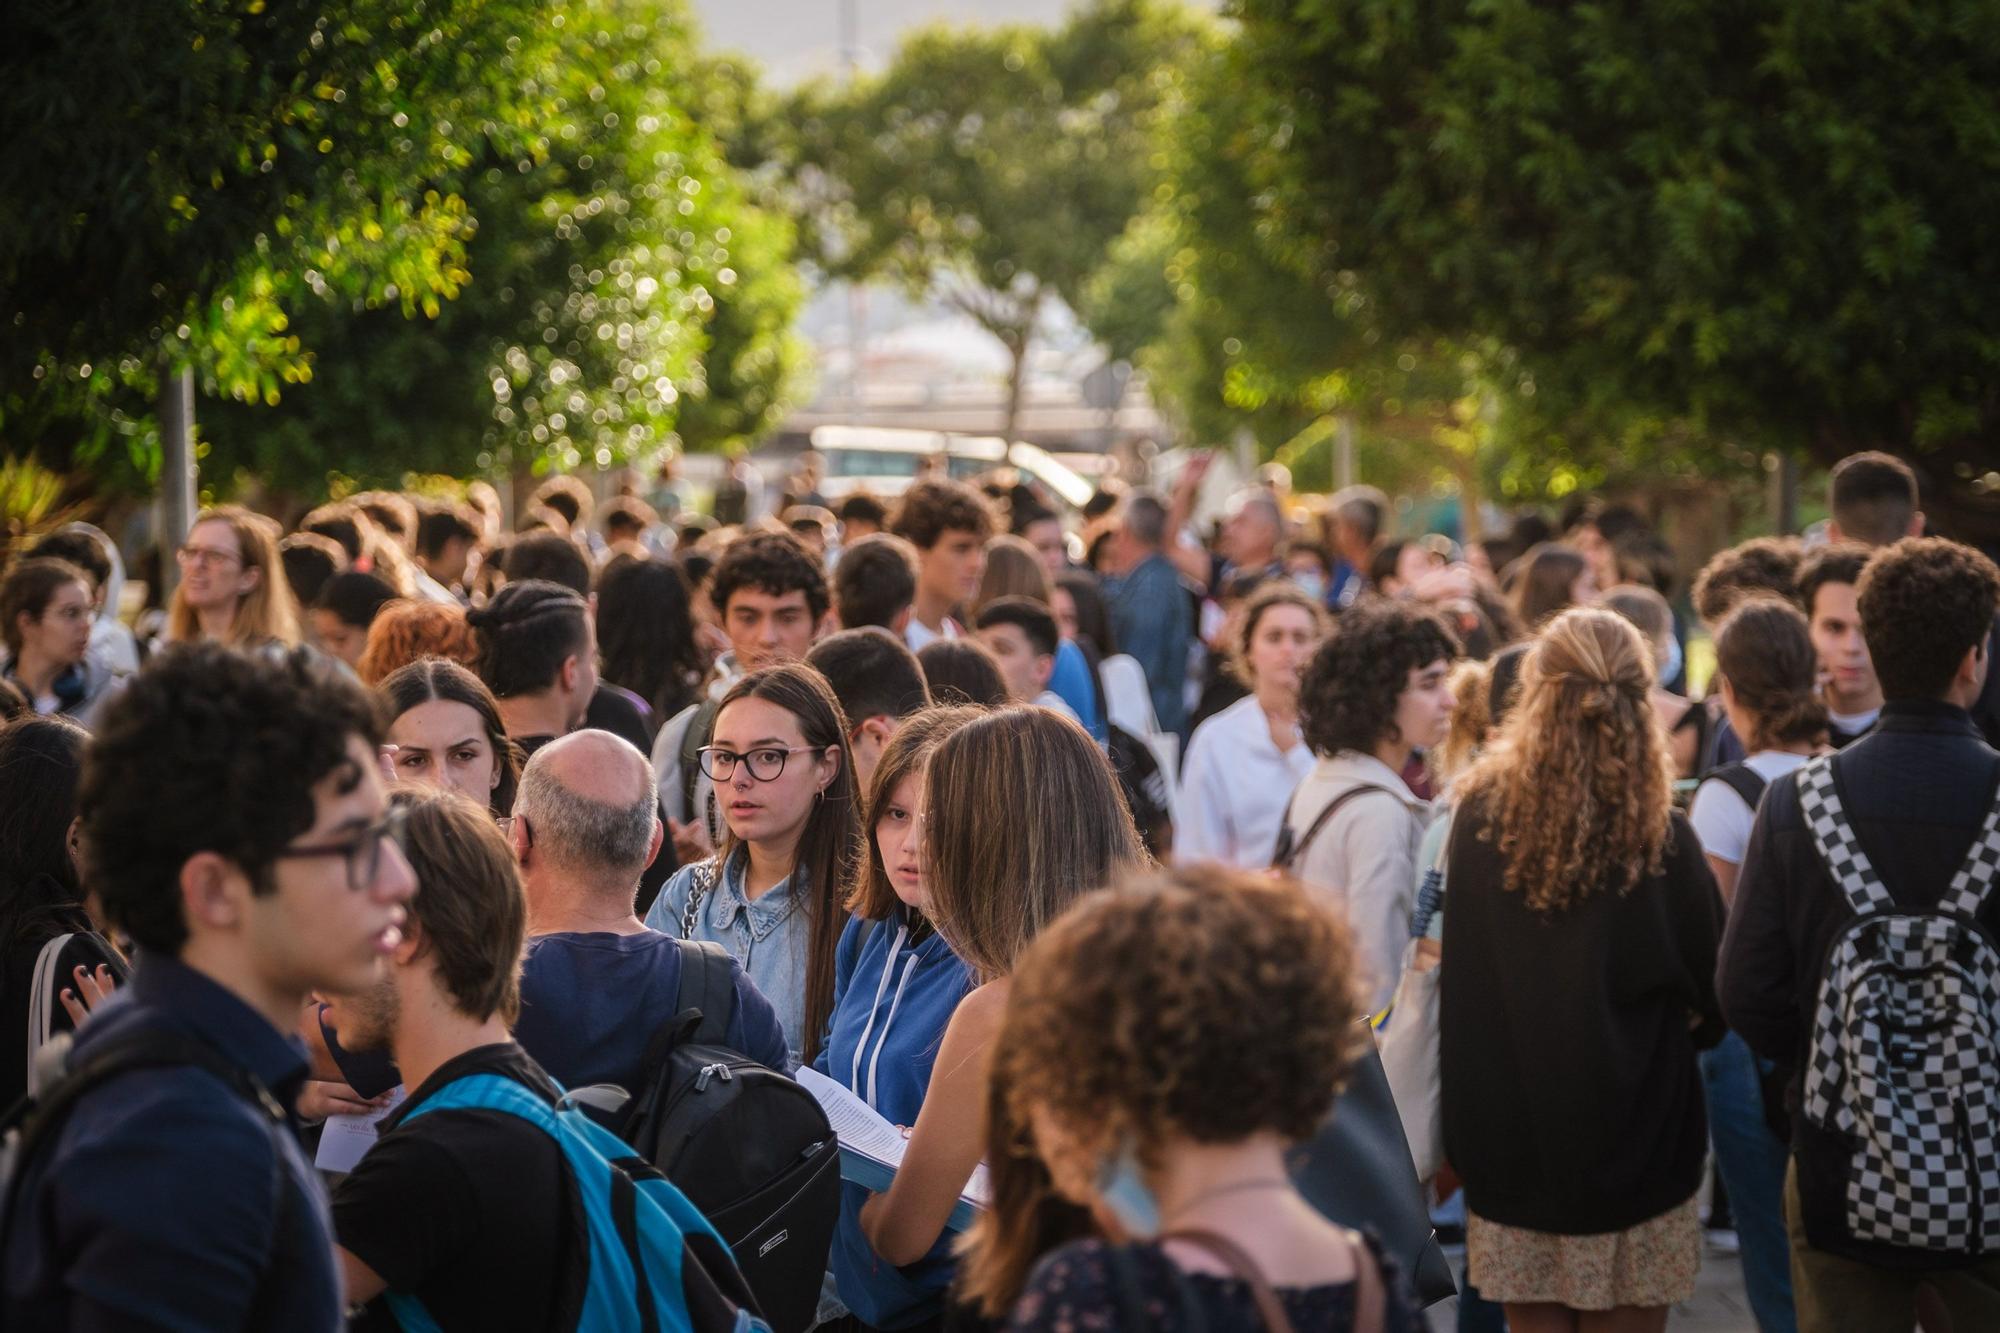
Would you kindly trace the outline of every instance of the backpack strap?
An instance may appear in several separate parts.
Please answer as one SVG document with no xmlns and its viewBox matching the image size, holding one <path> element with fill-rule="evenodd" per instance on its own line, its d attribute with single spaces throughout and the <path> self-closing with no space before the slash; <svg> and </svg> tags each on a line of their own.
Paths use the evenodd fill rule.
<svg viewBox="0 0 2000 1333">
<path fill-rule="evenodd" d="M 1742 760 L 1710 770 L 1703 779 L 1719 781 L 1734 792 L 1753 813 L 1758 809 L 1763 794 L 1768 784 L 1766 780 Z"/>
<path fill-rule="evenodd" d="M 1797 782 L 1802 811 L 1824 865 L 1839 890 L 1857 915 L 1891 912 L 1896 906 L 1861 846 L 1849 822 L 1838 795 L 1832 767 L 1832 754 L 1811 760 L 1798 771 Z"/>
<path fill-rule="evenodd" d="M 1968 850 L 1967 855 L 1940 901 L 1938 909 L 1969 919 L 1976 917 L 1991 890 L 2000 866 L 2000 790 L 1988 802 L 1987 813 Z"/>
<path fill-rule="evenodd" d="M 678 1010 L 683 1014 L 692 1009 L 701 1013 L 700 1025 L 689 1035 L 697 1042 L 710 1045 L 723 1044 L 734 1011 L 736 995 L 731 972 L 732 956 L 719 944 L 688 939 L 677 941 L 681 956 L 681 971 L 677 999 Z"/>
<path fill-rule="evenodd" d="M 1291 822 L 1292 804 L 1288 804 L 1277 847 L 1271 868 L 1287 874 L 1323 828 L 1342 807 L 1355 797 L 1372 792 L 1388 793 L 1389 789 L 1378 784 L 1359 784 L 1342 792 L 1332 799 L 1313 820 L 1304 833 L 1295 840 L 1291 836 Z"/>
</svg>

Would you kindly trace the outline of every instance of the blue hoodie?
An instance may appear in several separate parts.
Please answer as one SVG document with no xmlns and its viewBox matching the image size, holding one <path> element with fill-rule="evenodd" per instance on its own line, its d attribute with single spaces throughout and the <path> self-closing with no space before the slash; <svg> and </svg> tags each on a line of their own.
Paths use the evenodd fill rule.
<svg viewBox="0 0 2000 1333">
<path fill-rule="evenodd" d="M 901 912 L 882 922 L 851 918 L 837 947 L 834 1009 L 815 1069 L 847 1087 L 893 1124 L 914 1126 L 926 1094 L 945 1028 L 957 1005 L 976 984 L 970 970 L 934 931 L 912 944 L 910 922 Z M 956 1265 L 950 1254 L 952 1235 L 946 1232 L 921 1261 L 898 1269 L 877 1256 L 860 1228 L 859 1212 L 871 1192 L 858 1184 L 844 1183 L 841 1215 L 829 1261 L 842 1302 L 866 1325 L 877 1328 L 905 1327 L 938 1316 Z"/>
</svg>

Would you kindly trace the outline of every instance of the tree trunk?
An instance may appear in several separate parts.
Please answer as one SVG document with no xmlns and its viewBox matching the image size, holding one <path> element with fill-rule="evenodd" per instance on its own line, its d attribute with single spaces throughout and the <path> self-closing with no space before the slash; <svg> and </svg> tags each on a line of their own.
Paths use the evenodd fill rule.
<svg viewBox="0 0 2000 1333">
<path fill-rule="evenodd" d="M 1017 425 L 1025 392 L 1026 357 L 1032 341 L 1031 327 L 1007 342 L 1011 359 L 1004 420 L 1001 432 L 1003 438 L 1011 444 L 1016 438 Z"/>
<path fill-rule="evenodd" d="M 191 367 L 175 364 L 170 356 L 162 367 L 158 410 L 162 457 L 159 520 L 157 538 L 161 556 L 162 605 L 169 599 L 178 581 L 177 549 L 186 538 L 196 514 L 197 468 L 195 453 L 194 386 Z"/>
</svg>

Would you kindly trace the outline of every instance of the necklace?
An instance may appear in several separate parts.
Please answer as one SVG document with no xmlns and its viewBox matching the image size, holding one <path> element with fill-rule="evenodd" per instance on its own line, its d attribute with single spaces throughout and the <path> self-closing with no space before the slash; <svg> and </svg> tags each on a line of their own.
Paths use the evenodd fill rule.
<svg viewBox="0 0 2000 1333">
<path fill-rule="evenodd" d="M 1176 1216 L 1183 1215 L 1198 1205 L 1229 1194 L 1281 1188 L 1290 1189 L 1292 1183 L 1288 1177 L 1261 1178 L 1238 1181 L 1212 1187 L 1196 1194 L 1183 1201 L 1176 1211 Z M 1169 1230 L 1169 1226 L 1164 1219 L 1161 1225 L 1161 1232 Z"/>
</svg>

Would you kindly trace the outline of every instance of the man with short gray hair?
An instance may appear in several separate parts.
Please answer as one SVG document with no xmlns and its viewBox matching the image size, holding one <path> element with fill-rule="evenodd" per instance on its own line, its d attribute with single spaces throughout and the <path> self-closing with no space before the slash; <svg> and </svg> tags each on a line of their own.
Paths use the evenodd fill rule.
<svg viewBox="0 0 2000 1333">
<path fill-rule="evenodd" d="M 565 1089 L 606 1082 L 637 1094 L 645 1084 L 647 1047 L 657 1029 L 677 1013 L 683 953 L 679 940 L 646 927 L 636 914 L 635 895 L 641 873 L 663 838 L 651 763 L 634 746 L 611 733 L 585 729 L 555 740 L 536 752 L 523 771 L 510 828 L 528 903 L 528 942 L 523 964 L 517 1040 Z M 781 1072 L 789 1072 L 785 1034 L 772 1007 L 732 960 L 730 968 L 735 997 L 723 1045 Z"/>
<path fill-rule="evenodd" d="M 1185 689 L 1188 676 L 1188 653 L 1193 634 L 1193 600 L 1164 549 L 1174 536 L 1169 530 L 1169 508 L 1159 496 L 1143 489 L 1128 493 L 1105 547 L 1113 576 L 1104 585 L 1119 650 L 1133 656 L 1143 668 L 1157 721 L 1163 732 L 1182 734 L 1186 721 Z"/>
</svg>

